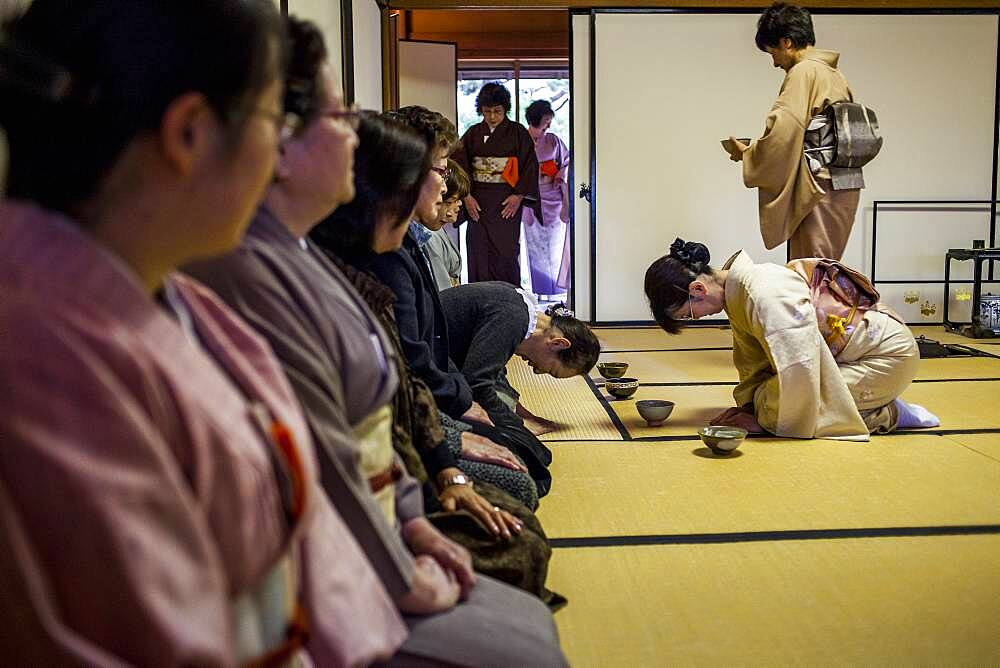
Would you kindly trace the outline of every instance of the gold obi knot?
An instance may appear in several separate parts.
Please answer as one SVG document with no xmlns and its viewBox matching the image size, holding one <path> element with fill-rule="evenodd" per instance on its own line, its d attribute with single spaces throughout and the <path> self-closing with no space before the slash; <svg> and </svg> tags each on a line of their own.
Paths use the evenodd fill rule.
<svg viewBox="0 0 1000 668">
<path fill-rule="evenodd" d="M 354 429 L 354 435 L 359 451 L 361 471 L 373 489 L 373 494 L 379 506 L 390 525 L 394 527 L 396 522 L 395 503 L 395 480 L 401 475 L 401 471 L 394 477 L 392 471 L 395 459 L 392 444 L 392 409 L 388 404 L 368 415 Z"/>
</svg>

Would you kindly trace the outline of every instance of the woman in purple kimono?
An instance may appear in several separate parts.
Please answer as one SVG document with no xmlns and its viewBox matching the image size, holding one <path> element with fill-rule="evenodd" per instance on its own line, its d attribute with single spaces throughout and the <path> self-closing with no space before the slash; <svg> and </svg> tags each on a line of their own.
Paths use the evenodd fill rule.
<svg viewBox="0 0 1000 668">
<path fill-rule="evenodd" d="M 500 280 L 520 286 L 519 243 L 523 208 L 532 208 L 537 217 L 541 217 L 538 192 L 538 164 L 531 135 L 521 124 L 507 118 L 511 105 L 510 92 L 499 82 L 491 82 L 484 85 L 477 96 L 477 110 L 483 117 L 483 122 L 470 127 L 461 138 L 461 144 L 451 157 L 472 177 L 471 193 L 464 200 L 469 229 L 467 233 L 469 282 Z"/>
<path fill-rule="evenodd" d="M 0 69 L 0 122 L 10 139 L 10 199 L 0 205 L 0 589 L 0 656 L 10 665 L 360 665 L 390 657 L 406 636 L 405 626 L 367 559 L 321 491 L 309 431 L 292 391 L 269 347 L 205 287 L 173 270 L 179 263 L 227 251 L 238 242 L 273 173 L 279 138 L 288 125 L 280 110 L 285 30 L 271 0 L 131 0 L 127 3 L 36 0 L 23 17 L 4 27 L 0 61 L 31 64 Z M 13 80 L 19 70 L 33 73 L 22 82 Z"/>
<path fill-rule="evenodd" d="M 534 209 L 525 208 L 523 212 L 524 231 L 530 268 L 532 291 L 541 298 L 566 294 L 568 286 L 568 276 L 561 274 L 564 252 L 568 247 L 568 228 L 569 218 L 567 177 L 570 157 L 568 146 L 557 136 L 548 132 L 555 113 L 547 100 L 536 100 L 526 108 L 526 118 L 529 124 L 528 131 L 534 141 L 537 160 L 539 164 L 539 189 L 542 217 L 537 217 Z"/>
</svg>

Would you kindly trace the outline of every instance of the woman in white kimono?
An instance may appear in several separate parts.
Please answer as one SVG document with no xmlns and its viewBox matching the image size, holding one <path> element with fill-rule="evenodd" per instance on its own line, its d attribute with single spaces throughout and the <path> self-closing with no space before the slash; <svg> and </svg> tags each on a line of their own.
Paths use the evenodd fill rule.
<svg viewBox="0 0 1000 668">
<path fill-rule="evenodd" d="M 787 437 L 867 440 L 869 434 L 903 428 L 938 426 L 938 420 L 924 409 L 898 398 L 916 375 L 919 355 L 913 336 L 897 316 L 878 302 L 879 294 L 864 276 L 832 260 L 793 261 L 786 266 L 754 263 L 743 250 L 734 254 L 719 271 L 709 267 L 709 251 L 703 244 L 675 240 L 668 255 L 657 260 L 646 270 L 645 290 L 655 320 L 667 333 L 678 333 L 682 322 L 726 311 L 733 332 L 734 358 L 740 381 L 734 391 L 736 406 L 715 417 L 710 424 L 730 425 Z"/>
<path fill-rule="evenodd" d="M 361 665 L 389 657 L 403 642 L 407 630 L 371 565 L 319 488 L 310 435 L 298 403 L 268 346 L 206 288 L 172 270 L 178 263 L 227 251 L 238 241 L 272 174 L 284 117 L 279 113 L 285 30 L 270 0 L 131 0 L 125 3 L 36 0 L 23 17 L 5 28 L 0 62 L 30 61 L 31 79 L 11 81 L 18 68 L 0 68 L 0 120 L 10 140 L 10 198 L 0 205 L 0 606 L 0 657 L 9 665 L 287 665 Z"/>
</svg>

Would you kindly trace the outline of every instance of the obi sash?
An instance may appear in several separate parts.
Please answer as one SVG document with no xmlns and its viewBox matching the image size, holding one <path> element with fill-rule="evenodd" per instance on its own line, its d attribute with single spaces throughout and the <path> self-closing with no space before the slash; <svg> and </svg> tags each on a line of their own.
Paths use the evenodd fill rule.
<svg viewBox="0 0 1000 668">
<path fill-rule="evenodd" d="M 540 174 L 554 179 L 557 175 L 559 171 L 559 166 L 553 158 L 539 163 L 539 168 Z"/>
<path fill-rule="evenodd" d="M 846 346 L 866 311 L 873 310 L 883 312 L 901 322 L 901 318 L 879 302 L 880 294 L 868 278 L 859 272 L 834 260 L 810 258 L 793 261 L 785 265 L 807 280 L 820 332 L 835 358 Z"/>
<path fill-rule="evenodd" d="M 473 157 L 473 180 L 482 183 L 506 183 L 512 187 L 516 187 L 519 179 L 519 165 L 516 157 L 478 157 Z"/>
<path fill-rule="evenodd" d="M 395 500 L 395 482 L 402 472 L 393 473 L 395 457 L 392 445 L 392 412 L 390 404 L 386 404 L 368 415 L 353 429 L 359 451 L 361 472 L 368 480 L 374 496 L 379 506 L 390 525 L 394 527 L 396 523 Z"/>
</svg>

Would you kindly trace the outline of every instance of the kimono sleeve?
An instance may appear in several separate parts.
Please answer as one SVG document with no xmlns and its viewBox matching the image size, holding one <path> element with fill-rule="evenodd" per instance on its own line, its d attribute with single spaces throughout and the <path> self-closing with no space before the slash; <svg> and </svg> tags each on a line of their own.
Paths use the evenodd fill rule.
<svg viewBox="0 0 1000 668">
<path fill-rule="evenodd" d="M 140 665 L 226 665 L 234 663 L 227 576 L 202 507 L 190 488 L 171 447 L 132 388 L 120 378 L 140 378 L 147 390 L 163 386 L 138 360 L 131 369 L 107 367 L 103 350 L 65 325 L 57 334 L 51 325 L 26 322 L 6 311 L 3 321 L 18 324 L 0 334 L 0 387 L 5 402 L 0 417 L 0 583 L 0 615 L 6 628 L 0 635 L 0 655 L 12 663 L 102 665 L 125 663 Z M 128 358 L 118 355 L 113 358 L 125 365 Z"/>
<path fill-rule="evenodd" d="M 792 181 L 800 166 L 805 132 L 809 119 L 811 90 L 815 82 L 816 72 L 810 63 L 801 63 L 790 70 L 785 79 L 778 97 L 767 116 L 763 135 L 753 142 L 742 158 L 744 184 L 749 188 L 759 188 L 769 191 L 779 191 Z"/>
<path fill-rule="evenodd" d="M 539 166 L 534 144 L 530 134 L 520 123 L 514 123 L 516 131 L 516 155 L 519 167 L 519 178 L 514 190 L 514 194 L 523 195 L 526 205 L 533 209 L 538 220 L 542 220 L 539 189 Z"/>
<path fill-rule="evenodd" d="M 392 597 L 397 598 L 409 590 L 413 567 L 412 557 L 395 528 L 389 525 L 370 492 L 367 481 L 361 474 L 351 428 L 343 408 L 345 401 L 340 363 L 335 357 L 336 346 L 323 346 L 321 337 L 300 304 L 295 303 L 283 281 L 267 265 L 269 260 L 246 248 L 241 248 L 224 258 L 189 268 L 195 276 L 210 286 L 232 307 L 271 345 L 301 405 L 316 446 L 322 485 L 334 507 L 345 521 Z"/>
<path fill-rule="evenodd" d="M 400 250 L 378 256 L 372 268 L 383 283 L 393 291 L 397 298 L 393 308 L 402 347 L 407 361 L 414 373 L 424 381 L 430 389 L 439 408 L 454 418 L 460 417 L 472 406 L 472 395 L 467 383 L 460 373 L 450 369 L 442 370 L 437 366 L 430 343 L 422 338 L 420 328 L 420 319 L 417 302 L 419 286 L 415 285 L 413 275 L 408 271 L 405 246 Z"/>
</svg>

